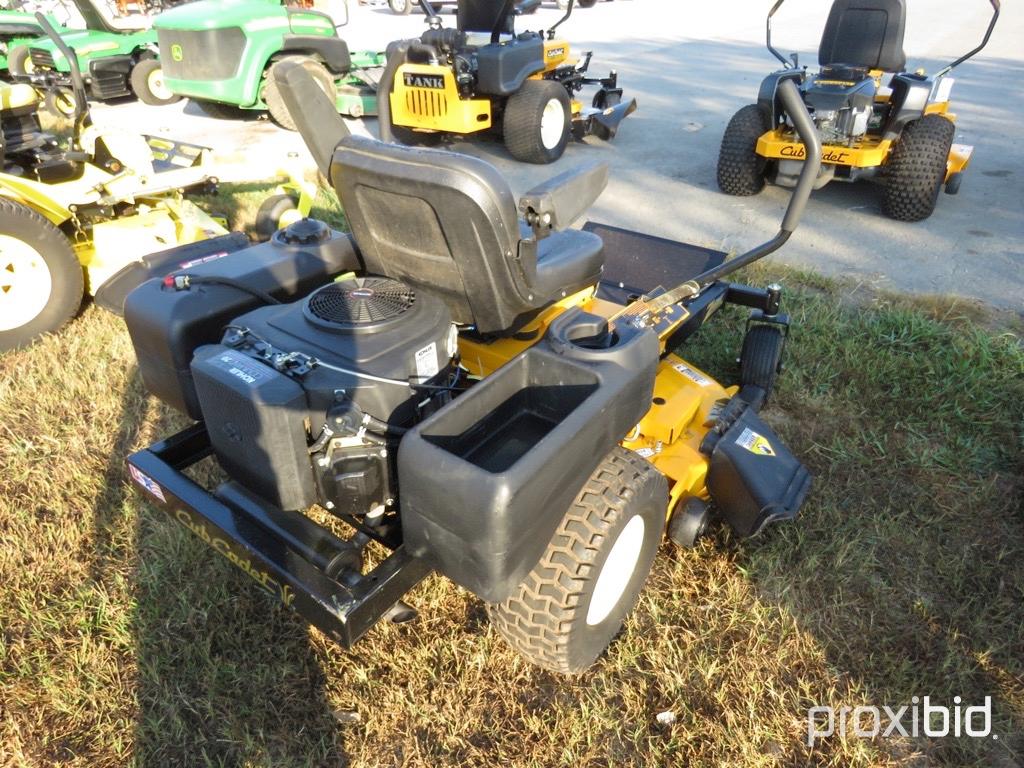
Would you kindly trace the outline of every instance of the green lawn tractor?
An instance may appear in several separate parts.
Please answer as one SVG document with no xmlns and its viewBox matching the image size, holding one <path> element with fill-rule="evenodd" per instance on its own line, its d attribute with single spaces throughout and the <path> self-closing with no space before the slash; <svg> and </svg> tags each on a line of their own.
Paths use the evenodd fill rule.
<svg viewBox="0 0 1024 768">
<path fill-rule="evenodd" d="M 10 72 L 17 74 L 24 73 L 29 56 L 27 44 L 46 35 L 31 12 L 0 10 L 0 75 L 6 75 Z M 48 19 L 55 28 L 60 25 L 51 15 Z"/>
<path fill-rule="evenodd" d="M 38 116 L 40 93 L 27 83 L 0 84 L 0 351 L 26 345 L 42 334 L 57 330 L 77 312 L 85 294 L 94 295 L 98 304 L 119 313 L 127 292 L 143 279 L 187 263 L 235 250 L 247 243 L 246 238 L 227 234 L 223 226 L 183 197 L 186 190 L 207 190 L 214 182 L 206 149 L 121 131 L 101 131 L 92 126 L 87 109 L 82 79 L 71 51 L 50 26 L 56 48 L 71 59 L 76 109 L 74 133 L 66 150 L 54 137 L 41 131 Z M 166 259 L 160 254 L 184 244 L 194 244 Z"/>
<path fill-rule="evenodd" d="M 292 131 L 295 127 L 269 74 L 271 67 L 281 60 L 299 61 L 334 100 L 340 113 L 354 117 L 376 114 L 376 87 L 384 62 L 383 55 L 375 52 L 350 52 L 346 42 L 338 36 L 335 22 L 329 15 L 310 9 L 290 7 L 279 0 L 200 0 L 162 13 L 154 23 L 165 68 L 165 84 L 176 94 L 189 97 L 209 115 L 220 118 L 236 118 L 250 110 L 267 110 L 277 124 Z"/>
<path fill-rule="evenodd" d="M 445 28 L 429 0 L 420 0 L 429 18 L 429 29 L 418 38 L 393 42 L 388 47 L 387 66 L 381 80 L 383 85 L 380 114 L 381 137 L 386 141 L 394 139 L 407 144 L 431 144 L 451 135 L 470 136 L 488 132 L 501 137 L 511 155 L 521 161 L 542 164 L 554 162 L 563 154 L 570 140 L 593 134 L 607 141 L 614 137 L 622 120 L 637 109 L 635 98 L 623 102 L 615 71 L 604 78 L 589 77 L 590 52 L 580 60 L 572 54 L 568 41 L 556 37 L 556 29 L 571 16 L 574 4 L 571 0 L 564 16 L 544 32 L 514 32 L 514 18 L 535 11 L 541 0 L 459 0 L 456 29 Z M 589 85 L 598 86 L 589 107 L 577 97 Z"/>
<path fill-rule="evenodd" d="M 73 51 L 89 97 L 96 100 L 106 100 L 135 95 L 146 104 L 161 105 L 173 103 L 181 99 L 165 87 L 157 50 L 156 33 L 148 28 L 123 28 L 112 24 L 95 0 L 72 0 L 86 24 L 86 29 L 61 31 L 61 36 L 65 44 Z M 60 114 L 70 116 L 74 110 L 70 63 L 64 52 L 50 39 L 41 39 L 30 43 L 24 71 L 34 84 L 55 94 L 48 105 Z"/>
<path fill-rule="evenodd" d="M 905 0 L 833 0 L 818 52 L 820 71 L 809 75 L 794 53 L 790 62 L 771 43 L 771 18 L 785 0 L 777 0 L 767 15 L 767 48 L 786 66 L 763 80 L 756 103 L 740 109 L 729 122 L 721 143 L 717 172 L 718 186 L 729 195 L 754 195 L 769 182 L 792 187 L 800 173 L 807 151 L 779 105 L 777 90 L 784 80 L 797 83 L 823 143 L 823 163 L 816 182 L 817 189 L 832 181 L 873 180 L 884 184 L 883 211 L 894 219 L 911 222 L 926 219 L 934 212 L 940 190 L 956 195 L 974 147 L 954 143 L 956 117 L 950 110 L 951 70 L 981 51 L 987 43 L 999 16 L 1000 0 L 990 0 L 994 12 L 981 44 L 930 76 L 922 70 L 907 73 L 903 45 L 906 11 Z M 886 85 L 881 82 L 886 74 L 891 75 Z"/>
<path fill-rule="evenodd" d="M 414 6 L 417 5 L 417 0 L 388 0 L 388 6 L 393 13 L 400 15 L 406 15 L 410 14 Z M 596 5 L 597 0 L 576 0 L 576 6 L 583 8 L 588 8 Z M 457 0 L 430 0 L 435 7 L 448 4 L 457 4 Z M 555 0 L 555 4 L 559 10 L 566 10 L 569 6 L 570 0 Z M 533 13 L 539 5 L 537 6 L 531 6 L 527 13 Z"/>
<path fill-rule="evenodd" d="M 433 571 L 450 578 L 486 604 L 494 629 L 530 662 L 560 673 L 582 673 L 604 652 L 637 602 L 665 533 L 681 546 L 693 546 L 711 525 L 725 524 L 741 539 L 796 516 L 810 488 L 810 474 L 758 414 L 772 394 L 788 326 L 777 285 L 759 288 L 726 281 L 728 274 L 780 248 L 796 227 L 816 176 L 820 144 L 794 82 L 781 83 L 779 97 L 812 152 L 776 237 L 728 261 L 725 254 L 603 225 L 566 228 L 594 202 L 608 181 L 606 164 L 576 167 L 526 193 L 518 202 L 497 169 L 477 157 L 350 136 L 334 106 L 299 64 L 275 67 L 278 87 L 320 169 L 334 186 L 353 232 L 348 236 L 310 218 L 296 222 L 262 245 L 140 285 L 125 301 L 125 318 L 144 383 L 163 402 L 195 419 L 190 427 L 129 457 L 130 478 L 146 499 L 335 641 L 348 648 L 380 620 L 405 621 L 417 614 L 403 596 Z M 723 385 L 680 356 L 681 347 L 727 302 L 751 309 L 737 383 Z M 188 468 L 213 456 L 222 484 L 202 484 Z M 362 555 L 371 541 L 391 551 L 368 567 Z M 344 537 L 323 515 L 345 522 L 354 532 Z"/>
</svg>

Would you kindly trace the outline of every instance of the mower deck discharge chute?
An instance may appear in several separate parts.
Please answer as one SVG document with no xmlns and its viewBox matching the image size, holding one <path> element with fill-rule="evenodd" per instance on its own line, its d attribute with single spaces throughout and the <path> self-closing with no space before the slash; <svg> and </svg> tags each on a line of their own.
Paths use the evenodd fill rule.
<svg viewBox="0 0 1024 768">
<path fill-rule="evenodd" d="M 540 164 L 553 162 L 561 156 L 571 136 L 579 139 L 592 134 L 608 141 L 614 137 L 622 120 L 637 109 L 635 98 L 623 102 L 615 71 L 600 79 L 587 76 L 592 53 L 587 52 L 581 62 L 571 55 L 568 41 L 555 38 L 556 29 L 572 14 L 573 2 L 569 3 L 566 14 L 546 32 L 514 32 L 514 19 L 536 8 L 540 0 L 525 0 L 515 5 L 514 0 L 459 0 L 456 29 L 444 28 L 428 0 L 421 0 L 431 27 L 417 39 L 393 42 L 388 48 L 380 110 L 381 138 L 408 144 L 430 144 L 447 134 L 465 135 L 491 130 L 500 133 L 510 153 L 518 160 Z M 599 86 L 588 107 L 577 99 L 584 86 Z"/>
<path fill-rule="evenodd" d="M 692 547 L 714 515 L 743 537 L 795 517 L 808 491 L 810 475 L 757 413 L 772 392 L 788 323 L 777 286 L 761 289 L 726 282 L 728 273 L 781 247 L 795 227 L 813 184 L 817 160 L 808 162 L 777 237 L 728 262 L 718 253 L 660 240 L 669 257 L 657 267 L 679 284 L 672 288 L 626 285 L 644 296 L 618 301 L 629 274 L 601 275 L 622 267 L 594 232 L 566 229 L 601 194 L 608 176 L 604 165 L 578 167 L 516 199 L 499 172 L 481 159 L 350 136 L 331 103 L 300 65 L 282 65 L 277 83 L 318 165 L 333 183 L 352 228 L 350 237 L 309 218 L 293 224 L 262 245 L 143 284 L 127 298 L 125 316 L 144 381 L 152 393 L 197 421 L 194 426 L 129 458 L 131 478 L 153 502 L 333 639 L 348 647 L 381 618 L 404 619 L 415 613 L 401 598 L 435 569 L 486 601 L 496 629 L 530 661 L 565 674 L 582 671 L 606 648 L 637 600 L 666 527 L 674 541 Z M 726 388 L 673 352 L 725 302 L 753 308 L 738 384 Z M 779 92 L 808 146 L 819 146 L 794 83 L 786 81 Z M 214 490 L 203 488 L 182 471 L 212 454 L 230 478 Z M 343 541 L 304 513 L 313 504 L 351 525 L 358 533 Z M 373 539 L 393 553 L 366 573 L 361 550 Z M 617 241 L 642 249 L 654 240 L 622 230 L 608 230 Z M 679 274 L 679 262 L 696 258 L 702 267 Z"/>
<path fill-rule="evenodd" d="M 38 21 L 72 63 L 75 127 L 67 149 L 62 148 L 55 137 L 41 131 L 38 115 L 41 95 L 26 82 L 0 87 L 0 351 L 28 344 L 39 335 L 59 329 L 78 309 L 86 292 L 107 308 L 119 312 L 128 291 L 153 274 L 163 274 L 181 263 L 238 249 L 237 238 L 183 196 L 188 189 L 207 189 L 215 182 L 205 148 L 159 138 L 118 131 L 98 130 L 91 123 L 82 81 L 74 55 L 40 13 Z M 164 254 L 170 247 L 191 244 L 185 252 Z M 214 237 L 218 240 L 195 246 L 194 242 Z"/>
<path fill-rule="evenodd" d="M 956 195 L 974 147 L 954 143 L 956 117 L 950 110 L 951 70 L 981 51 L 987 43 L 999 15 L 999 0 L 989 0 L 994 11 L 981 44 L 929 77 L 923 70 L 907 72 L 903 45 L 906 11 L 905 0 L 834 0 L 819 47 L 820 72 L 809 75 L 794 53 L 790 62 L 771 45 L 771 18 L 785 0 L 777 0 L 767 18 L 767 48 L 786 68 L 769 75 L 761 84 L 757 103 L 742 108 L 732 118 L 723 137 L 718 162 L 718 185 L 728 195 L 754 195 L 769 181 L 785 186 L 795 185 L 807 151 L 781 104 L 777 92 L 782 81 L 796 82 L 823 144 L 822 163 L 816 182 L 817 189 L 832 181 L 876 180 L 884 184 L 883 212 L 897 220 L 916 221 L 928 218 L 934 210 L 941 189 Z M 881 81 L 887 73 L 892 75 L 885 86 Z"/>
</svg>

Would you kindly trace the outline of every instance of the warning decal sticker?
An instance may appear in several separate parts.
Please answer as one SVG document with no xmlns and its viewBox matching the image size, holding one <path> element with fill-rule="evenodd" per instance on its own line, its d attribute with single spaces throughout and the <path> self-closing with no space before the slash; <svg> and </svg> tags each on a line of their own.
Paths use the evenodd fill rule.
<svg viewBox="0 0 1024 768">
<path fill-rule="evenodd" d="M 699 372 L 683 364 L 675 364 L 673 367 L 680 373 L 704 388 L 712 384 L 712 380 Z"/>
<path fill-rule="evenodd" d="M 749 451 L 758 455 L 769 456 L 775 456 L 775 452 L 768 440 L 763 436 L 748 428 L 744 428 L 742 432 L 735 443 Z"/>
</svg>

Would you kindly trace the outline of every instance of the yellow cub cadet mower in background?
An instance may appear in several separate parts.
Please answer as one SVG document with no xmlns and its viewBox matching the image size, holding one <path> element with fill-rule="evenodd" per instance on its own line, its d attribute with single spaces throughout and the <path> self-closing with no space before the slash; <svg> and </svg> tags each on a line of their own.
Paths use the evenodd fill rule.
<svg viewBox="0 0 1024 768">
<path fill-rule="evenodd" d="M 947 194 L 956 194 L 974 147 L 954 143 L 956 116 L 949 111 L 953 81 L 948 72 L 985 48 L 999 15 L 999 0 L 989 0 L 994 12 L 981 44 L 929 77 L 924 71 L 906 72 L 903 45 L 906 14 L 906 0 L 834 0 L 819 47 L 819 74 L 809 75 L 799 64 L 795 53 L 790 62 L 771 44 L 771 18 L 785 0 L 777 0 L 767 16 L 767 48 L 786 66 L 763 80 L 756 103 L 741 108 L 731 120 L 722 139 L 717 174 L 719 187 L 728 194 L 744 196 L 758 193 L 768 181 L 790 188 L 797 182 L 806 151 L 780 104 L 777 93 L 781 83 L 790 79 L 798 85 L 823 143 L 822 163 L 815 189 L 834 179 L 849 182 L 863 178 L 884 182 L 883 212 L 900 221 L 919 221 L 931 216 L 943 185 Z M 893 73 L 886 87 L 881 84 L 885 73 Z"/>
<path fill-rule="evenodd" d="M 587 77 L 591 53 L 585 53 L 581 63 L 571 56 L 568 41 L 554 38 L 557 27 L 570 17 L 574 4 L 570 0 L 566 14 L 547 31 L 514 33 L 514 17 L 533 12 L 541 0 L 459 0 L 457 14 L 457 29 L 446 29 L 428 0 L 421 0 L 430 26 L 420 38 L 390 43 L 378 101 L 382 140 L 408 144 L 435 143 L 446 134 L 468 135 L 492 129 L 501 135 L 508 150 L 517 160 L 541 164 L 553 162 L 563 154 L 571 135 L 579 139 L 592 133 L 607 141 L 615 135 L 620 121 L 637 109 L 635 98 L 624 103 L 614 70 L 605 78 Z M 587 108 L 575 96 L 587 85 L 600 86 Z"/>
<path fill-rule="evenodd" d="M 236 250 L 248 244 L 244 235 L 228 235 L 223 226 L 184 198 L 186 189 L 208 189 L 215 184 L 204 148 L 127 132 L 98 130 L 91 125 L 83 82 L 74 57 L 68 49 L 64 53 L 72 64 L 76 108 L 73 134 L 66 150 L 53 135 L 43 132 L 38 117 L 41 95 L 28 83 L 0 84 L 0 351 L 26 345 L 40 335 L 57 330 L 76 313 L 87 291 L 104 307 L 119 312 L 127 292 L 161 265 L 160 252 L 217 236 L 224 236 L 176 253 L 174 265 Z M 67 46 L 41 14 L 36 16 L 53 41 L 64 50 Z"/>
</svg>

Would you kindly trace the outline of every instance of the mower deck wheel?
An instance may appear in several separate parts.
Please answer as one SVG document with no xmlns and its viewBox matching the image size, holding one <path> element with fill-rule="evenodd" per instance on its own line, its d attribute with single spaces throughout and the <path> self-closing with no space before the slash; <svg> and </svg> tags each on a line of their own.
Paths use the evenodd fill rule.
<svg viewBox="0 0 1024 768">
<path fill-rule="evenodd" d="M 607 647 L 634 606 L 649 573 L 662 536 L 667 498 L 667 482 L 652 464 L 633 452 L 617 446 L 604 458 L 566 512 L 540 561 L 506 601 L 489 606 L 490 620 L 500 634 L 531 663 L 561 673 L 578 673 L 589 667 Z"/>
<path fill-rule="evenodd" d="M 263 99 L 266 104 L 272 120 L 281 127 L 287 130 L 296 131 L 297 127 L 277 86 L 277 79 L 271 75 L 266 80 L 263 95 Z M 278 61 L 271 67 L 271 71 L 280 63 L 289 61 L 298 62 L 312 77 L 333 103 L 336 98 L 336 88 L 333 76 L 322 64 L 314 59 L 304 56 L 288 56 Z"/>
<path fill-rule="evenodd" d="M 670 518 L 667 533 L 669 539 L 679 546 L 685 548 L 691 548 L 695 547 L 700 538 L 706 534 L 710 519 L 710 515 L 707 503 L 695 496 L 678 503 Z"/>
<path fill-rule="evenodd" d="M 29 45 L 19 45 L 10 49 L 7 65 L 9 72 L 13 75 L 22 75 L 31 74 L 34 69 L 31 61 Z"/>
<path fill-rule="evenodd" d="M 955 135 L 955 125 L 945 117 L 934 113 L 908 123 L 894 149 L 887 165 L 885 193 L 883 207 L 884 213 L 897 220 L 911 222 L 927 219 L 933 212 L 946 175 L 948 154 Z"/>
<path fill-rule="evenodd" d="M 761 388 L 765 394 L 761 405 L 766 404 L 772 393 L 781 364 L 784 341 L 783 333 L 779 328 L 771 325 L 755 325 L 746 332 L 740 355 L 740 387 L 751 385 Z"/>
<path fill-rule="evenodd" d="M 58 118 L 69 119 L 74 117 L 76 108 L 76 102 L 74 93 L 71 89 L 63 87 L 55 87 L 46 92 L 43 102 L 43 108 L 53 116 Z"/>
<path fill-rule="evenodd" d="M 265 240 L 273 236 L 275 232 L 291 223 L 290 217 L 297 217 L 297 201 L 293 196 L 286 194 L 276 194 L 263 201 L 257 211 L 255 228 L 260 237 Z"/>
<path fill-rule="evenodd" d="M 388 0 L 388 6 L 393 13 L 401 15 L 409 15 L 414 4 L 414 0 Z"/>
<path fill-rule="evenodd" d="M 84 291 L 83 270 L 66 237 L 49 221 L 32 209 L 13 201 L 0 198 L 0 314 L 0 351 L 23 347 L 40 335 L 60 329 L 80 307 Z"/>
<path fill-rule="evenodd" d="M 721 143 L 717 169 L 717 180 L 719 188 L 727 194 L 738 196 L 749 196 L 759 193 L 765 186 L 767 159 L 757 154 L 756 147 L 758 138 L 769 129 L 769 117 L 761 107 L 755 104 L 750 104 L 737 111 L 728 124 Z"/>
<path fill-rule="evenodd" d="M 517 160 L 539 164 L 555 162 L 564 152 L 570 136 L 571 104 L 565 86 L 550 80 L 526 80 L 520 89 L 509 98 L 505 108 L 503 123 L 504 142 L 511 155 Z"/>
<path fill-rule="evenodd" d="M 144 104 L 156 106 L 168 105 L 180 101 L 182 97 L 169 89 L 163 78 L 161 62 L 156 59 L 143 59 L 130 72 L 130 82 L 132 90 L 135 94 Z"/>
</svg>

